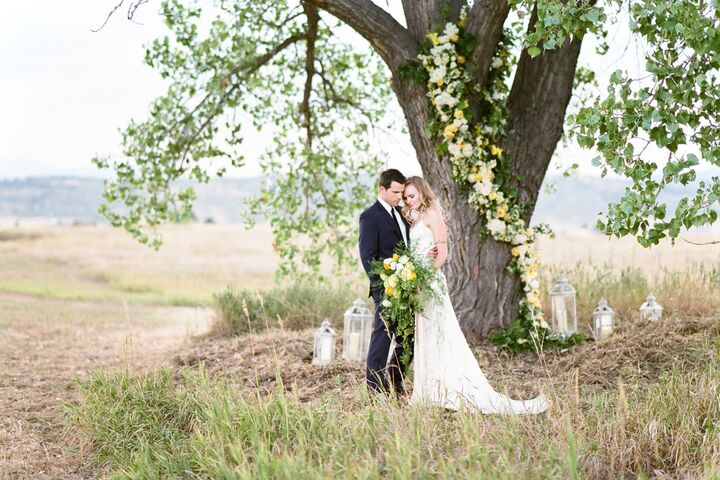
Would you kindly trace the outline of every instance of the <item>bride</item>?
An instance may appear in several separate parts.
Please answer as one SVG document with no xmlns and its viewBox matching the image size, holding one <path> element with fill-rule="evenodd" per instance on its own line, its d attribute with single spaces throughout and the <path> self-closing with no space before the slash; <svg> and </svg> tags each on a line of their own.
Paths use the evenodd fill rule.
<svg viewBox="0 0 720 480">
<path fill-rule="evenodd" d="M 502 413 L 535 414 L 543 412 L 549 405 L 544 395 L 528 401 L 514 400 L 494 390 L 484 375 L 461 330 L 447 292 L 447 284 L 443 273 L 438 270 L 437 276 L 439 299 L 430 301 L 422 314 L 418 314 L 416 321 L 413 368 L 413 390 L 410 403 L 435 405 L 454 410 L 464 409 L 485 413 Z M 434 261 L 435 268 L 439 270 L 448 256 L 447 233 L 440 206 L 434 194 L 425 180 L 415 176 L 407 179 L 404 191 L 404 205 L 403 214 L 413 223 L 410 232 L 410 243 L 417 254 L 423 254 L 437 246 L 437 256 Z"/>
</svg>

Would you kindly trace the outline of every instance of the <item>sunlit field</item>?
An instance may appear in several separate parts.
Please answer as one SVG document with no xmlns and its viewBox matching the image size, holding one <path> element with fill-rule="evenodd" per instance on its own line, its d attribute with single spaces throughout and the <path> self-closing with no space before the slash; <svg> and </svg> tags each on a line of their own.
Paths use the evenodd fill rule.
<svg viewBox="0 0 720 480">
<path fill-rule="evenodd" d="M 679 242 L 644 250 L 630 239 L 616 240 L 597 235 L 563 235 L 541 241 L 543 291 L 548 292 L 553 276 L 563 271 L 578 290 L 579 324 L 587 333 L 591 311 L 604 295 L 617 313 L 617 333 L 606 342 L 590 342 L 568 351 L 508 355 L 485 341 L 474 347 L 481 365 L 493 384 L 520 398 L 546 392 L 554 406 L 540 418 L 481 417 L 412 408 L 395 401 L 370 402 L 363 389 L 363 364 L 339 360 L 327 368 L 310 365 L 313 330 L 326 315 L 340 331 L 343 306 L 366 293 L 359 264 L 340 287 L 316 292 L 313 285 L 275 284 L 273 273 L 278 262 L 269 229 L 205 225 L 177 225 L 163 229 L 165 245 L 157 252 L 136 243 L 122 231 L 98 226 L 0 229 L 0 397 L 0 478 L 85 478 L 93 476 L 127 478 L 571 478 L 720 478 L 720 404 L 719 367 L 720 246 Z M 665 308 L 665 319 L 658 323 L 640 322 L 637 309 L 651 289 Z M 691 234 L 687 240 L 706 243 L 716 238 Z"/>
</svg>

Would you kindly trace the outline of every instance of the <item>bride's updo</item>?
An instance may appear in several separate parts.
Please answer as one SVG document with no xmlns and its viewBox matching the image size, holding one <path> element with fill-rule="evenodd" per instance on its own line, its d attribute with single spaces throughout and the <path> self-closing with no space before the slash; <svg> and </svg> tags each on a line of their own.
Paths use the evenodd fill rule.
<svg viewBox="0 0 720 480">
<path fill-rule="evenodd" d="M 406 188 L 411 185 L 420 193 L 420 203 L 418 210 L 420 213 L 425 212 L 428 208 L 433 207 L 437 209 L 442 216 L 444 216 L 442 206 L 427 182 L 422 177 L 416 176 L 411 176 L 406 179 L 405 186 Z M 405 217 L 408 221 L 413 222 L 412 210 L 404 202 L 402 212 Z"/>
</svg>

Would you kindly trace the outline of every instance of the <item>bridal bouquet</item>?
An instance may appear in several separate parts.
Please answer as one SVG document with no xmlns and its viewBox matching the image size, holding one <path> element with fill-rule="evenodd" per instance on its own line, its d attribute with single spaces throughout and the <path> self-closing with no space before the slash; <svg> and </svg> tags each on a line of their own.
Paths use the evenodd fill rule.
<svg viewBox="0 0 720 480">
<path fill-rule="evenodd" d="M 413 347 L 412 340 L 415 329 L 415 315 L 422 312 L 429 301 L 438 295 L 438 290 L 431 285 L 437 272 L 434 268 L 431 259 L 413 252 L 411 248 L 402 246 L 398 248 L 392 256 L 381 261 L 375 261 L 372 265 L 371 275 L 379 277 L 382 282 L 384 290 L 384 295 L 381 305 L 382 318 L 395 333 L 397 343 L 403 346 L 403 352 L 399 360 L 403 369 L 409 365 Z"/>
</svg>

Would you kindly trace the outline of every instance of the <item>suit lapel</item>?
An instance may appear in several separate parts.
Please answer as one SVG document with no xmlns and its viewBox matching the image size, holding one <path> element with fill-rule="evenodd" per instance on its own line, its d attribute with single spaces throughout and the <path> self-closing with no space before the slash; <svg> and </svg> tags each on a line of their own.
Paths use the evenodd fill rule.
<svg viewBox="0 0 720 480">
<path fill-rule="evenodd" d="M 379 212 L 394 229 L 401 239 L 403 238 L 400 228 L 397 222 L 393 218 L 392 216 L 384 207 L 378 200 L 376 203 Z"/>
</svg>

